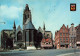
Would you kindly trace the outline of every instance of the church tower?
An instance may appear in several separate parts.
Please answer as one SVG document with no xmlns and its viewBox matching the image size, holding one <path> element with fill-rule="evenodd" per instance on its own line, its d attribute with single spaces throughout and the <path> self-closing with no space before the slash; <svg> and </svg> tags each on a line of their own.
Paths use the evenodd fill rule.
<svg viewBox="0 0 80 56">
<path fill-rule="evenodd" d="M 23 17 L 23 36 L 25 43 L 25 48 L 28 49 L 31 47 L 33 49 L 35 49 L 35 45 L 33 44 L 35 44 L 35 40 L 36 34 L 35 36 L 36 30 L 32 22 L 31 13 L 31 11 L 30 11 L 27 3 L 26 6 L 24 10 Z"/>
<path fill-rule="evenodd" d="M 28 20 L 32 21 L 31 16 L 31 10 L 30 12 L 29 8 L 27 3 L 23 13 L 23 26 L 25 24 L 27 20 Z"/>
</svg>

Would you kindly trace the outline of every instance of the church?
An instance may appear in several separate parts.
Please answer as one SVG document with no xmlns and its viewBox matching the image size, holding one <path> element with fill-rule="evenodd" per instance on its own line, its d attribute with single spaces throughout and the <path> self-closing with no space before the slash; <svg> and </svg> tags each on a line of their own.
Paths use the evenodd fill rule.
<svg viewBox="0 0 80 56">
<path fill-rule="evenodd" d="M 6 49 L 16 49 L 20 48 L 25 49 L 32 49 L 41 48 L 41 43 L 42 39 L 46 38 L 44 37 L 45 35 L 48 36 L 49 40 L 50 38 L 52 43 L 52 35 L 51 31 L 45 31 L 45 23 L 42 31 L 41 27 L 38 28 L 38 30 L 36 29 L 32 22 L 31 11 L 28 6 L 28 4 L 26 4 L 26 6 L 23 12 L 23 29 L 21 29 L 20 24 L 17 29 L 16 26 L 15 21 L 14 20 L 13 29 L 5 29 L 1 31 L 1 48 Z"/>
</svg>

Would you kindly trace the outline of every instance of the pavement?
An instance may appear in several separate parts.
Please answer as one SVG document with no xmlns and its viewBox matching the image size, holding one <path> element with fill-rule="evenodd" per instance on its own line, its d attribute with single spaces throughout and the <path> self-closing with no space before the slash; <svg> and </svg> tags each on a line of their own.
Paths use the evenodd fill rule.
<svg viewBox="0 0 80 56">
<path fill-rule="evenodd" d="M 72 53 L 62 54 L 56 56 L 80 56 L 80 52 L 75 52 L 77 53 Z"/>
<path fill-rule="evenodd" d="M 76 49 L 74 52 L 74 49 L 45 49 L 43 50 L 11 50 L 8 52 L 0 52 L 0 56 L 79 56 L 80 54 L 80 49 Z M 75 54 L 73 53 L 76 52 Z"/>
</svg>

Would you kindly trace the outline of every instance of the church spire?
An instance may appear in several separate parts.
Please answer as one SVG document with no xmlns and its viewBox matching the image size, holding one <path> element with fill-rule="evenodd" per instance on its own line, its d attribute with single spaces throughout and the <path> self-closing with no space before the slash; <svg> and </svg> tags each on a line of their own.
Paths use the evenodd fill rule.
<svg viewBox="0 0 80 56">
<path fill-rule="evenodd" d="M 45 23 L 43 21 L 43 38 L 45 38 Z"/>
<path fill-rule="evenodd" d="M 14 33 L 13 44 L 16 40 L 15 41 L 16 36 L 16 25 L 14 20 L 13 29 L 13 35 Z"/>
<path fill-rule="evenodd" d="M 29 8 L 27 3 L 24 11 L 29 11 Z"/>
<path fill-rule="evenodd" d="M 45 32 L 45 22 L 43 25 L 43 29 Z"/>
<path fill-rule="evenodd" d="M 16 28 L 15 21 L 14 22 L 13 28 Z"/>
</svg>

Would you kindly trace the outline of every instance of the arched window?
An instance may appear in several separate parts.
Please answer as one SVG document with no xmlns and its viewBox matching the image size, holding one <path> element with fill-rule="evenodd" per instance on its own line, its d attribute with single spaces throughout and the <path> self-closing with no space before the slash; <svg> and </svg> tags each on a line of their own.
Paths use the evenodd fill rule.
<svg viewBox="0 0 80 56">
<path fill-rule="evenodd" d="M 17 41 L 21 41 L 22 39 L 22 32 L 20 30 L 17 34 Z"/>
<path fill-rule="evenodd" d="M 47 37 L 50 37 L 49 33 L 48 35 L 47 33 Z"/>
</svg>

